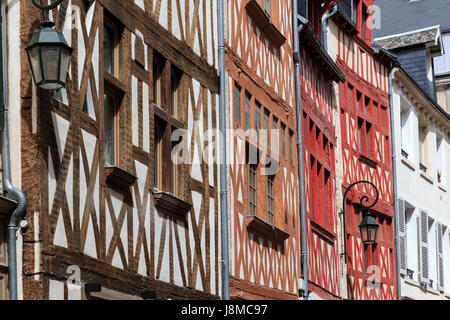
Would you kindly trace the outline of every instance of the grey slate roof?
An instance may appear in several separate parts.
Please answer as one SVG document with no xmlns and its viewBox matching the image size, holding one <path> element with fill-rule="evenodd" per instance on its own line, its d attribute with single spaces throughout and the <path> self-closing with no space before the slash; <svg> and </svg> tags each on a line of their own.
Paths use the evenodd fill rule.
<svg viewBox="0 0 450 320">
<path fill-rule="evenodd" d="M 387 38 L 378 39 L 374 39 L 374 43 L 388 50 L 391 50 L 397 48 L 405 47 L 418 44 L 430 42 L 435 42 L 438 37 L 440 36 L 440 32 L 438 27 L 433 27 L 432 29 L 416 32 L 410 34 L 408 33 L 404 33 L 400 35 Z"/>
<path fill-rule="evenodd" d="M 374 38 L 403 33 L 428 27 L 432 25 L 440 25 L 443 32 L 450 31 L 450 0 L 420 0 L 411 2 L 408 0 L 374 0 L 374 4 L 380 7 L 381 11 L 381 29 L 373 29 Z"/>
</svg>

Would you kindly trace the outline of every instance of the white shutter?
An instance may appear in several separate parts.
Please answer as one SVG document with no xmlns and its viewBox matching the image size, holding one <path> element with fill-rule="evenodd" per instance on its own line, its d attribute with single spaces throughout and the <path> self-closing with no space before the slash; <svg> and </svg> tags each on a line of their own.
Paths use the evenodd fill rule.
<svg viewBox="0 0 450 320">
<path fill-rule="evenodd" d="M 441 223 L 437 223 L 437 266 L 438 284 L 438 288 L 440 291 L 444 291 L 444 273 L 443 254 L 443 240 L 442 242 L 443 234 L 443 226 Z"/>
<path fill-rule="evenodd" d="M 428 236 L 428 214 L 424 211 L 420 211 L 420 267 L 421 281 L 427 284 L 429 283 L 429 259 Z"/>
<path fill-rule="evenodd" d="M 399 230 L 399 247 L 400 269 L 400 273 L 406 275 L 407 262 L 406 257 L 407 248 L 406 245 L 407 245 L 406 240 L 406 232 L 405 205 L 405 201 L 401 199 L 398 199 L 398 207 L 397 218 Z"/>
</svg>

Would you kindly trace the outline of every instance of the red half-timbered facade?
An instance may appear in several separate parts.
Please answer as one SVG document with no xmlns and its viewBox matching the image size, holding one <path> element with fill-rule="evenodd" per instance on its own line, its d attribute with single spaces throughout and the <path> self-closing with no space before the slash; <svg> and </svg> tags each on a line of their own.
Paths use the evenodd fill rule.
<svg viewBox="0 0 450 320">
<path fill-rule="evenodd" d="M 336 135 L 333 123 L 333 81 L 340 82 L 344 80 L 343 75 L 323 48 L 311 24 L 306 24 L 300 37 L 301 57 L 301 88 L 304 156 L 305 188 L 304 198 L 307 221 L 308 267 L 308 278 L 312 292 L 324 299 L 336 298 L 340 297 L 339 258 L 336 198 L 336 170 L 335 163 Z"/>
<path fill-rule="evenodd" d="M 339 100 L 340 120 L 343 181 L 341 187 L 343 193 L 352 183 L 362 180 L 371 181 L 379 190 L 379 200 L 371 210 L 380 226 L 376 245 L 364 245 L 361 240 L 359 226 L 363 217 L 359 204 L 361 197 L 368 196 L 371 204 L 375 199 L 375 192 L 369 184 L 356 185 L 349 193 L 345 205 L 346 219 L 345 231 L 347 263 L 346 274 L 347 299 L 373 299 L 379 300 L 396 299 L 396 285 L 394 231 L 394 203 L 391 155 L 391 141 L 389 111 L 388 69 L 389 58 L 381 52 L 375 51 L 370 45 L 372 12 L 368 9 L 374 4 L 372 0 L 353 1 L 346 14 L 345 10 L 339 10 L 330 23 L 331 34 L 335 37 L 328 37 L 333 41 L 329 45 L 339 67 L 345 76 L 345 81 L 339 85 Z"/>
</svg>

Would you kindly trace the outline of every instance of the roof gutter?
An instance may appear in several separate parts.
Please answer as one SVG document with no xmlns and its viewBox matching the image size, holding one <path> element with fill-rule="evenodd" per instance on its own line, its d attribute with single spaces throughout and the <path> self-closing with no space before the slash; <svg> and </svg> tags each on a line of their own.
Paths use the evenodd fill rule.
<svg viewBox="0 0 450 320">
<path fill-rule="evenodd" d="M 335 3 L 331 12 L 327 15 L 326 15 L 322 21 L 322 27 L 321 25 L 322 31 L 322 44 L 326 52 L 327 50 L 327 36 L 328 30 L 327 32 L 328 20 L 331 18 L 338 12 L 338 8 L 337 3 Z"/>
<path fill-rule="evenodd" d="M 219 112 L 221 139 L 221 153 L 220 176 L 220 204 L 221 218 L 222 240 L 222 300 L 230 300 L 230 283 L 229 260 L 229 246 L 228 217 L 228 213 L 227 166 L 227 131 L 226 102 L 226 90 L 225 67 L 225 15 L 224 0 L 218 0 L 218 36 L 219 44 L 218 48 L 219 60 Z"/>
<path fill-rule="evenodd" d="M 392 173 L 393 177 L 394 210 L 395 214 L 394 223 L 395 235 L 394 239 L 394 243 L 396 250 L 395 258 L 396 272 L 397 300 L 401 300 L 401 288 L 400 267 L 399 228 L 397 218 L 399 213 L 398 202 L 398 194 L 397 190 L 398 186 L 397 177 L 397 162 L 395 138 L 394 114 L 393 91 L 392 81 L 394 65 L 394 61 L 391 61 L 389 67 L 389 98 L 390 106 L 389 110 L 390 122 L 391 144 Z"/>
<path fill-rule="evenodd" d="M 11 178 L 9 131 L 8 121 L 7 92 L 7 70 L 6 47 L 6 19 L 5 0 L 2 0 L 0 12 L 1 17 L 1 59 L 0 66 L 2 78 L 0 82 L 0 92 L 1 96 L 0 105 L 1 111 L 3 118 L 3 129 L 1 133 L 2 145 L 3 186 L 5 195 L 10 195 L 19 203 L 11 214 L 8 226 L 8 237 L 7 241 L 8 249 L 8 263 L 9 273 L 8 277 L 9 285 L 9 300 L 17 300 L 17 265 L 16 234 L 19 229 L 17 225 L 24 213 L 27 205 L 27 200 L 23 192 L 12 185 Z"/>
<path fill-rule="evenodd" d="M 308 277 L 308 258 L 307 235 L 306 219 L 305 200 L 304 196 L 305 192 L 304 179 L 304 166 L 303 161 L 302 112 L 301 93 L 300 50 L 300 41 L 299 36 L 308 20 L 298 14 L 297 0 L 293 0 L 293 17 L 294 51 L 295 73 L 296 97 L 297 136 L 297 162 L 299 185 L 299 191 L 300 219 L 299 224 L 300 228 L 301 250 L 301 264 L 303 268 L 303 274 L 302 289 L 303 299 L 308 300 L 309 298 Z"/>
</svg>

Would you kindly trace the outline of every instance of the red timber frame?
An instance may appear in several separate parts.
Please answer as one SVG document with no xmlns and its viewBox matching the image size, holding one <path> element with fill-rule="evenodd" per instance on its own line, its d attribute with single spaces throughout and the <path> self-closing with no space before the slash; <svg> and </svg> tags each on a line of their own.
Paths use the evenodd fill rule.
<svg viewBox="0 0 450 320">
<path fill-rule="evenodd" d="M 340 295 L 339 262 L 337 229 L 336 188 L 335 148 L 336 144 L 335 131 L 333 124 L 332 81 L 343 81 L 343 75 L 322 47 L 311 25 L 307 23 L 300 37 L 301 57 L 301 88 L 304 152 L 305 188 L 305 205 L 307 217 L 308 269 L 308 278 L 311 283 L 311 291 L 324 299 L 338 299 Z"/>
<path fill-rule="evenodd" d="M 343 180 L 342 189 L 343 193 L 348 186 L 356 181 L 367 180 L 375 184 L 380 194 L 380 198 L 376 206 L 371 209 L 380 226 L 377 244 L 365 246 L 362 242 L 358 225 L 362 222 L 362 212 L 358 205 L 362 196 L 368 195 L 370 200 L 374 201 L 375 193 L 369 185 L 359 185 L 350 191 L 346 203 L 347 274 L 347 289 L 348 299 L 381 300 L 396 299 L 394 228 L 393 218 L 394 214 L 394 203 L 391 156 L 391 140 L 389 116 L 388 73 L 388 57 L 381 52 L 377 53 L 364 41 L 360 37 L 362 33 L 349 26 L 348 21 L 338 14 L 334 19 L 338 26 L 338 51 L 337 64 L 344 74 L 346 81 L 339 86 L 340 125 L 341 125 L 343 165 Z M 361 0 L 358 12 L 361 13 L 361 1 L 367 6 L 374 4 L 372 0 Z M 362 25 L 358 23 L 359 31 Z"/>
<path fill-rule="evenodd" d="M 264 0 L 228 0 L 228 34 L 226 52 L 226 69 L 228 77 L 228 109 L 230 116 L 229 127 L 240 130 L 230 137 L 230 158 L 229 170 L 230 192 L 230 293 L 231 299 L 298 299 L 298 280 L 300 276 L 300 267 L 298 194 L 295 143 L 296 125 L 295 106 L 295 83 L 293 61 L 293 51 L 290 45 L 292 37 L 292 1 L 272 1 L 271 18 L 267 17 L 268 10 L 264 11 Z M 256 145 L 244 133 L 246 129 L 268 129 L 284 129 L 284 136 L 278 135 L 278 148 L 274 148 L 271 135 L 268 149 L 263 148 L 267 141 L 261 132 L 259 147 L 263 152 L 267 151 L 268 156 L 273 157 L 278 149 L 279 168 L 272 181 L 264 173 L 263 163 L 259 163 L 256 170 L 243 161 L 249 145 Z M 256 210 L 254 204 L 255 188 L 250 187 L 256 178 Z"/>
</svg>

